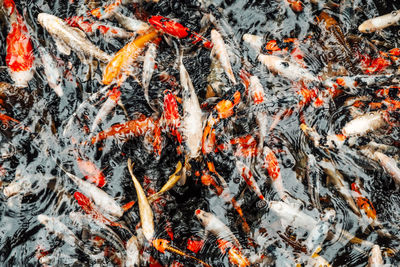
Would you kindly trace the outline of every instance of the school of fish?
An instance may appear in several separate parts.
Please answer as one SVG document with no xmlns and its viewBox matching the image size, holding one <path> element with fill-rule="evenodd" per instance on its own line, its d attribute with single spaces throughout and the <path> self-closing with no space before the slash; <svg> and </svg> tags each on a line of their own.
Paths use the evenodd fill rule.
<svg viewBox="0 0 400 267">
<path fill-rule="evenodd" d="M 0 20 L 4 28 L 0 41 L 2 61 L 0 72 L 0 190 L 0 223 L 3 235 L 0 239 L 0 261 L 6 266 L 240 266 L 400 266 L 400 123 L 400 49 L 393 40 L 393 31 L 399 31 L 400 11 L 387 4 L 388 14 L 360 13 L 363 7 L 350 0 L 276 0 L 258 4 L 248 1 L 242 8 L 258 8 L 266 12 L 267 24 L 255 26 L 252 31 L 236 30 L 247 22 L 233 19 L 225 1 L 199 0 L 188 1 L 154 0 L 64 1 L 67 8 L 56 10 L 51 0 L 29 11 L 26 1 L 0 0 Z M 294 26 L 294 30 L 285 30 L 294 18 L 307 21 L 307 27 Z M 273 30 L 274 25 L 283 31 Z"/>
</svg>

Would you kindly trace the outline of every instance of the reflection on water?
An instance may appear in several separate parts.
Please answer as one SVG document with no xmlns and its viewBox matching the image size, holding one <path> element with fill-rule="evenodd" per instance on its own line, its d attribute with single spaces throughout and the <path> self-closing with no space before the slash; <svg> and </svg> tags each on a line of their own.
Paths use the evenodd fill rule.
<svg viewBox="0 0 400 267">
<path fill-rule="evenodd" d="M 399 28 L 397 24 L 375 32 L 361 33 L 357 26 L 366 20 L 400 8 L 395 1 L 314 1 L 277 0 L 273 1 L 124 1 L 17 1 L 2 1 L 0 46 L 0 70 L 0 105 L 1 109 L 0 162 L 0 259 L 4 266 L 109 266 L 120 265 L 133 266 L 140 257 L 140 266 L 291 266 L 298 264 L 305 266 L 363 266 L 380 256 L 371 253 L 373 245 L 379 245 L 384 264 L 399 265 L 399 203 L 399 131 L 398 42 Z M 157 48 L 153 52 L 145 50 L 149 44 L 136 41 L 134 49 L 142 48 L 140 53 L 131 53 L 122 60 L 122 72 L 109 87 L 104 85 L 108 61 L 127 44 L 142 34 Z M 134 163 L 133 172 L 147 197 L 159 191 L 168 180 L 178 182 L 150 204 L 155 232 L 143 223 L 144 207 L 127 168 L 128 157 Z M 55 21 L 38 22 L 39 13 L 47 13 L 69 21 L 74 28 L 65 28 L 76 38 L 87 38 L 83 46 L 71 42 L 66 34 L 56 37 L 52 29 L 58 25 Z M 28 68 L 31 76 L 26 87 L 18 75 L 31 58 L 21 58 L 30 41 L 35 61 Z M 106 61 L 90 51 L 90 43 L 105 53 Z M 161 38 L 150 37 L 151 27 L 143 23 L 151 22 Z M 222 38 L 221 44 L 211 33 L 214 28 Z M 84 20 L 72 22 L 74 16 L 83 16 Z M 176 30 L 176 22 L 188 27 Z M 181 171 L 176 169 L 178 161 L 184 165 Z M 152 77 L 147 86 L 142 77 Z M 190 76 L 183 75 L 183 65 Z"/>
</svg>

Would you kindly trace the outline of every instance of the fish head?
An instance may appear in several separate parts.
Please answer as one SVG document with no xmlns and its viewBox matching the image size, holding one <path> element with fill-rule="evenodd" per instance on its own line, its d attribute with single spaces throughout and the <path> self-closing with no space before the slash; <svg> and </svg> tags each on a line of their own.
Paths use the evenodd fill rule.
<svg viewBox="0 0 400 267">
<path fill-rule="evenodd" d="M 360 25 L 359 24 L 358 30 L 363 33 L 370 33 L 376 31 L 376 29 L 373 24 L 370 20 L 368 20 L 364 22 Z"/>
<path fill-rule="evenodd" d="M 163 32 L 171 35 L 178 38 L 184 38 L 188 36 L 189 34 L 189 29 L 178 23 L 168 18 L 161 16 L 153 16 L 147 21 L 155 28 Z"/>
<path fill-rule="evenodd" d="M 156 239 L 152 241 L 153 246 L 159 251 L 162 253 L 164 253 L 165 250 L 168 246 L 169 241 L 168 241 L 164 239 Z"/>
<path fill-rule="evenodd" d="M 40 13 L 37 18 L 38 22 L 45 28 L 48 29 L 55 26 L 57 24 L 61 24 L 65 23 L 59 18 L 53 15 L 45 13 Z"/>
<path fill-rule="evenodd" d="M 44 214 L 39 214 L 37 217 L 38 220 L 41 224 L 46 225 L 49 223 L 50 219 L 50 217 Z"/>
<path fill-rule="evenodd" d="M 208 213 L 202 210 L 198 209 L 196 209 L 195 214 L 198 219 L 203 226 L 209 225 L 207 224 L 209 223 L 211 219 L 211 215 Z"/>
</svg>

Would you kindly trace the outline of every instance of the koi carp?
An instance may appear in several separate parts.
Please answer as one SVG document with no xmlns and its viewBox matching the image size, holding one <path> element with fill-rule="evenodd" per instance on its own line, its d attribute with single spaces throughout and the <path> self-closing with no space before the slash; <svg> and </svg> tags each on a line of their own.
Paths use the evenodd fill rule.
<svg viewBox="0 0 400 267">
<path fill-rule="evenodd" d="M 80 179 L 74 175 L 66 171 L 63 167 L 59 166 L 64 172 L 79 188 L 85 195 L 89 196 L 100 209 L 105 213 L 118 218 L 122 217 L 124 211 L 111 196 L 96 186 L 90 183 Z"/>
<path fill-rule="evenodd" d="M 149 93 L 148 93 L 150 81 L 152 77 L 155 67 L 155 61 L 157 54 L 157 45 L 154 43 L 150 43 L 144 57 L 143 63 L 142 80 L 142 84 L 144 91 L 144 95 L 147 102 L 150 105 Z"/>
<path fill-rule="evenodd" d="M 316 227 L 317 223 L 315 219 L 301 211 L 299 208 L 299 206 L 293 203 L 288 203 L 280 201 L 270 201 L 269 205 L 271 210 L 276 213 L 279 217 L 281 222 L 284 227 L 290 226 L 295 227 L 299 227 L 309 231 L 312 231 Z"/>
<path fill-rule="evenodd" d="M 165 250 L 179 255 L 185 257 L 192 259 L 206 267 L 211 267 L 210 265 L 201 260 L 196 258 L 196 257 L 189 255 L 182 251 L 170 245 L 169 246 L 169 241 L 164 239 L 156 239 L 152 241 L 153 246 L 160 252 L 165 254 Z"/>
<path fill-rule="evenodd" d="M 286 61 L 281 58 L 277 56 L 260 54 L 257 59 L 270 70 L 279 74 L 286 78 L 287 78 L 293 81 L 303 80 L 306 81 L 319 81 L 319 79 L 306 69 L 305 69 L 290 62 Z"/>
<path fill-rule="evenodd" d="M 144 33 L 149 30 L 151 26 L 149 24 L 139 20 L 129 17 L 122 15 L 124 14 L 119 13 L 115 13 L 114 17 L 122 27 L 126 28 L 125 29 L 139 34 Z"/>
<path fill-rule="evenodd" d="M 39 47 L 38 50 L 40 54 L 46 77 L 49 85 L 59 97 L 62 97 L 63 95 L 62 80 L 62 76 L 60 71 L 53 57 L 48 53 L 46 49 L 42 47 Z"/>
<path fill-rule="evenodd" d="M 372 247 L 368 261 L 368 263 L 367 267 L 379 267 L 384 266 L 383 264 L 382 253 L 379 245 L 373 245 L 373 247 Z"/>
<path fill-rule="evenodd" d="M 229 228 L 213 214 L 199 209 L 195 210 L 195 215 L 198 219 L 207 232 L 209 232 L 216 236 L 219 239 L 225 240 L 229 241 L 233 243 L 239 248 L 241 248 L 241 246 L 238 240 Z"/>
<path fill-rule="evenodd" d="M 107 182 L 103 173 L 93 162 L 89 160 L 85 160 L 77 156 L 76 161 L 77 165 L 80 171 L 84 176 L 84 177 L 88 182 L 92 183 L 101 188 L 105 186 Z"/>
<path fill-rule="evenodd" d="M 48 31 L 51 36 L 55 39 L 57 47 L 62 53 L 69 55 L 72 49 L 81 56 L 86 56 L 93 57 L 99 60 L 104 62 L 108 62 L 111 57 L 103 51 L 89 41 L 84 34 L 84 33 L 79 30 L 78 31 L 71 27 L 63 20 L 55 16 L 48 14 L 44 13 L 40 13 L 37 18 L 39 23 Z"/>
<path fill-rule="evenodd" d="M 385 118 L 385 113 L 381 111 L 377 111 L 375 112 L 370 112 L 363 115 L 359 116 L 352 120 L 347 123 L 346 124 L 342 130 L 342 133 L 346 136 L 357 136 L 364 135 L 372 131 L 378 130 L 386 125 L 387 125 Z"/>
<path fill-rule="evenodd" d="M 107 100 L 105 101 L 100 109 L 97 114 L 94 120 L 90 129 L 91 132 L 95 132 L 94 131 L 103 118 L 105 118 L 117 105 L 120 100 L 120 96 L 121 94 L 120 90 L 116 87 L 113 88 L 113 89 L 109 91 L 107 95 L 108 95 Z"/>
<path fill-rule="evenodd" d="M 169 190 L 181 179 L 182 163 L 179 161 L 176 166 L 176 170 L 175 171 L 169 178 L 166 184 L 156 193 L 147 198 L 147 199 L 150 204 L 155 200 L 160 197 L 163 193 Z"/>
<path fill-rule="evenodd" d="M 29 33 L 22 16 L 18 13 L 13 0 L 8 1 L 4 1 L 3 6 L 8 11 L 10 24 L 10 28 L 6 40 L 7 45 L 6 58 L 6 63 L 10 75 L 16 86 L 21 87 L 26 87 L 28 82 L 33 78 L 33 67 L 34 59 L 33 49 Z"/>
<path fill-rule="evenodd" d="M 240 161 L 236 161 L 236 166 L 239 171 L 239 172 L 241 175 L 245 180 L 247 184 L 256 194 L 261 200 L 265 200 L 265 199 L 251 171 L 245 164 Z"/>
<path fill-rule="evenodd" d="M 148 22 L 156 29 L 177 38 L 182 39 L 186 39 L 193 44 L 201 43 L 205 48 L 211 49 L 213 45 L 211 42 L 202 36 L 179 23 L 172 20 L 168 18 L 160 16 L 153 16 L 149 18 Z"/>
<path fill-rule="evenodd" d="M 381 30 L 397 23 L 400 19 L 400 10 L 395 10 L 397 11 L 392 11 L 391 13 L 369 19 L 365 21 L 360 25 L 359 24 L 358 30 L 363 33 L 370 33 Z"/>
<path fill-rule="evenodd" d="M 182 137 L 180 131 L 181 122 L 180 121 L 180 116 L 178 111 L 178 107 L 175 96 L 170 90 L 165 90 L 164 93 L 164 112 L 163 117 L 165 120 L 168 128 L 172 135 L 175 136 L 180 144 L 182 143 Z"/>
<path fill-rule="evenodd" d="M 140 266 L 140 254 L 139 247 L 140 247 L 136 236 L 132 236 L 128 241 L 126 245 L 126 249 L 127 259 L 125 263 L 125 266 L 128 267 L 135 267 Z"/>
<path fill-rule="evenodd" d="M 103 7 L 99 7 L 94 9 L 88 12 L 91 14 L 91 15 L 99 19 L 106 19 L 112 17 L 114 14 L 118 9 L 122 3 L 122 0 L 116 0 L 110 4 Z"/>
<path fill-rule="evenodd" d="M 86 196 L 83 194 L 79 192 L 75 192 L 74 195 L 75 200 L 76 200 L 81 208 L 94 219 L 99 221 L 107 225 L 120 227 L 123 228 L 121 224 L 112 221 L 104 216 L 91 200 Z"/>
<path fill-rule="evenodd" d="M 234 85 L 237 83 L 235 77 L 233 73 L 226 46 L 220 33 L 214 29 L 211 32 L 211 39 L 213 43 L 213 48 L 211 54 L 212 56 L 214 53 L 219 60 L 226 74 L 231 81 Z"/>
<path fill-rule="evenodd" d="M 272 184 L 275 189 L 277 192 L 281 200 L 285 201 L 286 200 L 288 196 L 283 186 L 281 172 L 280 174 L 280 169 L 278 161 L 274 153 L 271 149 L 266 146 L 265 145 L 263 152 L 264 159 L 263 168 L 266 169 L 269 176 L 272 180 Z"/>
<path fill-rule="evenodd" d="M 375 158 L 381 165 L 386 172 L 391 175 L 391 176 L 396 184 L 400 184 L 400 169 L 397 164 L 396 160 L 378 151 L 376 151 L 373 155 Z"/>
<path fill-rule="evenodd" d="M 250 263 L 248 259 L 241 253 L 239 249 L 233 246 L 233 247 L 230 248 L 228 252 L 228 258 L 230 262 L 236 266 L 241 267 L 251 266 L 250 265 Z"/>
<path fill-rule="evenodd" d="M 116 79 L 118 79 L 118 86 L 125 80 L 126 76 L 129 72 L 129 68 L 131 68 L 133 63 L 142 52 L 148 43 L 152 41 L 157 38 L 158 34 L 155 30 L 141 36 L 130 42 L 117 52 L 109 62 L 105 68 L 103 74 L 102 83 L 106 85 L 110 84 Z"/>
<path fill-rule="evenodd" d="M 131 159 L 129 158 L 127 163 L 129 172 L 130 174 L 136 190 L 138 200 L 140 217 L 141 221 L 141 224 L 145 238 L 150 242 L 153 238 L 154 234 L 154 225 L 153 212 L 148 201 L 143 189 L 137 179 L 134 175 L 133 172 Z"/>
<path fill-rule="evenodd" d="M 373 220 L 377 219 L 376 218 L 376 211 L 370 200 L 366 198 L 361 194 L 359 186 L 355 183 L 353 183 L 351 184 L 351 188 L 355 193 L 355 195 L 356 203 L 360 210 L 363 210 L 367 216 Z"/>
<path fill-rule="evenodd" d="M 180 78 L 183 89 L 182 96 L 183 94 L 183 109 L 184 113 L 183 122 L 183 126 L 182 130 L 185 143 L 188 148 L 188 153 L 189 158 L 195 158 L 198 156 L 201 145 L 202 135 L 203 120 L 202 119 L 202 113 L 198 99 L 193 85 L 189 75 L 186 69 L 183 64 L 181 55 L 180 64 Z"/>
<path fill-rule="evenodd" d="M 100 23 L 92 21 L 87 18 L 80 16 L 75 16 L 65 19 L 65 20 L 69 26 L 77 27 L 83 31 L 88 35 L 94 35 L 97 31 L 101 34 L 106 37 L 113 38 L 118 38 L 125 39 L 130 38 L 136 34 L 134 33 L 125 31 L 124 29 L 103 23 Z"/>
</svg>

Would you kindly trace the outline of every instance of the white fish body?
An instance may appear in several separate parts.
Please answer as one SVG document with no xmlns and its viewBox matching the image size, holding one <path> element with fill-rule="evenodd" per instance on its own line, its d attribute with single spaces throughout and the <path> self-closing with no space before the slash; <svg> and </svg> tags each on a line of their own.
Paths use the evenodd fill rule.
<svg viewBox="0 0 400 267">
<path fill-rule="evenodd" d="M 374 131 L 384 126 L 386 123 L 383 117 L 383 113 L 379 111 L 375 111 L 377 112 L 371 112 L 364 115 L 362 115 L 350 121 L 346 124 L 342 130 L 342 133 L 347 136 L 363 135 L 369 132 Z"/>
<path fill-rule="evenodd" d="M 79 54 L 83 54 L 87 56 L 93 57 L 99 60 L 104 62 L 108 62 L 111 58 L 109 55 L 90 42 L 85 36 L 75 29 L 69 26 L 66 22 L 59 18 L 55 16 L 49 14 L 43 13 L 38 14 L 38 21 L 53 37 L 57 43 L 57 47 L 67 54 L 71 49 L 75 51 Z"/>
<path fill-rule="evenodd" d="M 63 240 L 67 243 L 73 246 L 79 245 L 81 242 L 69 228 L 55 217 L 50 217 L 46 215 L 40 213 L 37 217 L 38 221 L 45 226 L 45 227 L 49 232 L 53 232 L 57 237 Z"/>
<path fill-rule="evenodd" d="M 249 34 L 244 34 L 242 38 L 243 38 L 243 42 L 244 41 L 250 45 L 255 51 L 259 52 L 262 47 L 263 43 L 263 39 L 261 36 Z"/>
<path fill-rule="evenodd" d="M 198 99 L 188 73 L 185 68 L 181 61 L 180 68 L 180 79 L 183 89 L 183 108 L 184 112 L 183 125 L 183 135 L 186 145 L 189 150 L 188 154 L 189 158 L 195 158 L 198 156 L 201 144 L 202 136 L 203 132 L 202 131 L 202 112 L 199 103 Z"/>
<path fill-rule="evenodd" d="M 359 31 L 365 33 L 369 33 L 381 30 L 392 25 L 397 23 L 400 19 L 400 10 L 395 10 L 397 11 L 392 11 L 391 13 L 369 19 L 363 22 L 358 28 Z"/>
<path fill-rule="evenodd" d="M 209 213 L 199 209 L 198 208 L 195 212 L 196 217 L 197 217 L 207 232 L 209 232 L 216 236 L 219 240 L 220 239 L 226 240 L 232 242 L 239 248 L 241 247 L 239 242 L 235 236 L 229 228 L 221 221 L 214 215 L 211 213 Z"/>
<path fill-rule="evenodd" d="M 226 46 L 220 33 L 214 29 L 211 32 L 211 38 L 213 45 L 212 55 L 213 54 L 215 54 L 221 63 L 222 67 L 224 68 L 225 72 L 230 80 L 231 80 L 233 84 L 237 83 L 234 75 L 233 72 L 230 61 L 228 52 L 226 48 Z"/>
<path fill-rule="evenodd" d="M 68 172 L 63 169 L 63 170 L 77 185 L 82 192 L 94 201 L 94 202 L 104 213 L 118 218 L 122 217 L 124 211 L 112 197 L 96 186 L 88 182 L 83 180 Z"/>
<path fill-rule="evenodd" d="M 303 80 L 310 81 L 318 81 L 318 78 L 311 73 L 307 70 L 303 68 L 285 60 L 277 56 L 260 54 L 257 59 L 271 71 L 280 74 L 280 75 L 293 81 Z"/>
<path fill-rule="evenodd" d="M 132 18 L 122 15 L 124 14 L 119 13 L 115 13 L 114 16 L 120 25 L 127 30 L 134 32 L 143 32 L 149 29 L 150 29 L 151 26 L 148 24 L 142 21 Z"/>
<path fill-rule="evenodd" d="M 140 266 L 140 257 L 138 240 L 137 240 L 136 236 L 132 236 L 128 241 L 126 245 L 126 252 L 127 256 L 126 258 L 125 267 L 133 267 Z"/>
<path fill-rule="evenodd" d="M 157 55 L 157 47 L 154 43 L 150 43 L 145 54 L 143 63 L 142 80 L 142 85 L 144 89 L 144 93 L 146 101 L 149 103 L 149 99 L 148 90 L 150 82 L 151 79 L 154 71 L 156 55 Z"/>
<path fill-rule="evenodd" d="M 367 267 L 383 267 L 383 262 L 381 250 L 379 245 L 373 245 L 372 250 L 371 248 L 371 253 L 368 260 L 368 264 Z"/>
<path fill-rule="evenodd" d="M 271 210 L 275 212 L 280 218 L 282 224 L 285 228 L 286 226 L 299 227 L 311 231 L 316 227 L 317 223 L 315 219 L 301 211 L 300 211 L 299 207 L 294 204 L 290 204 L 280 201 L 271 201 L 270 206 Z"/>
<path fill-rule="evenodd" d="M 49 85 L 59 97 L 63 97 L 63 90 L 61 85 L 62 81 L 61 73 L 56 63 L 51 55 L 47 52 L 45 48 L 41 47 L 38 48 L 41 58 L 44 69 L 45 74 Z"/>
<path fill-rule="evenodd" d="M 115 100 L 109 97 L 108 97 L 106 101 L 103 104 L 96 116 L 92 124 L 90 131 L 93 132 L 101 121 L 104 118 L 115 108 L 118 102 L 118 101 Z"/>
<path fill-rule="evenodd" d="M 386 172 L 388 172 L 392 177 L 396 183 L 400 185 L 400 170 L 397 164 L 396 160 L 378 151 L 376 151 L 373 156 L 377 159 Z"/>
</svg>

